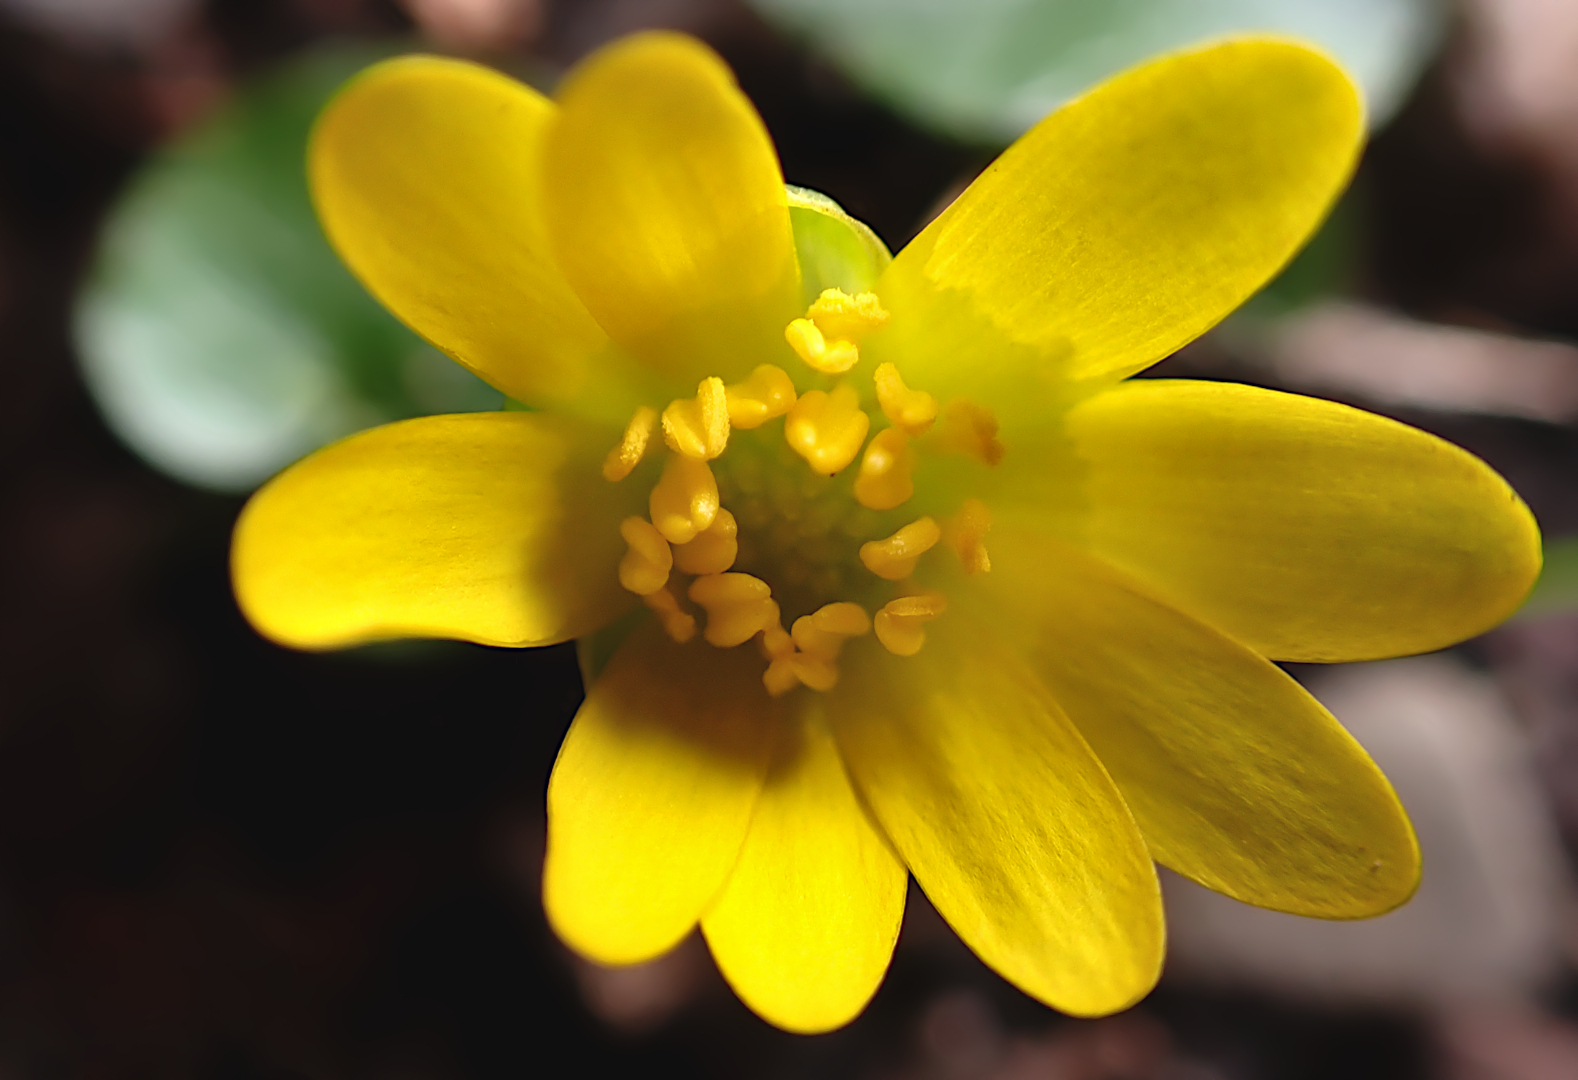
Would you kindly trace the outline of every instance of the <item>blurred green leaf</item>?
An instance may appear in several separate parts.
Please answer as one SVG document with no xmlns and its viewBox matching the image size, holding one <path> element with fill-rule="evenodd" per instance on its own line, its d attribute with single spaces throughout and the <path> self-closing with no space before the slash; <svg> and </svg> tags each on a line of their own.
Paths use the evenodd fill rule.
<svg viewBox="0 0 1578 1080">
<path fill-rule="evenodd" d="M 918 121 L 965 140 L 1004 143 L 1016 137 L 1058 105 L 1114 73 L 1152 55 L 1237 32 L 1266 31 L 1306 38 L 1326 48 L 1347 66 L 1367 92 L 1373 126 L 1383 123 L 1398 107 L 1442 37 L 1447 13 L 1445 0 L 967 0 L 749 0 L 763 15 L 802 37 L 864 87 Z"/>
<path fill-rule="evenodd" d="M 1566 612 L 1578 612 L 1578 537 L 1566 537 L 1545 543 L 1543 568 L 1540 576 L 1524 603 L 1513 618 L 1519 620 Z"/>
<path fill-rule="evenodd" d="M 247 491 L 279 468 L 335 438 L 378 423 L 416 415 L 499 408 L 501 396 L 401 326 L 355 281 L 328 246 L 314 217 L 305 181 L 304 152 L 311 123 L 324 102 L 345 79 L 384 54 L 364 47 L 312 53 L 245 89 L 216 116 L 154 158 L 133 181 L 107 222 L 94 270 L 78 301 L 76 331 L 86 382 L 114 431 L 146 460 L 181 480 L 218 490 Z"/>
</svg>

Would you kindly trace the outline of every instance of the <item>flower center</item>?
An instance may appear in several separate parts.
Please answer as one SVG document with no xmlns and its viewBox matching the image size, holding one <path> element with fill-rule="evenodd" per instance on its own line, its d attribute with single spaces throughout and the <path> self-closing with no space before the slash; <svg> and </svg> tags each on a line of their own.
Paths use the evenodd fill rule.
<svg viewBox="0 0 1578 1080">
<path fill-rule="evenodd" d="M 846 641 L 872 632 L 892 654 L 912 657 L 925 645 L 925 623 L 945 613 L 946 597 L 915 585 L 912 573 L 939 543 L 953 550 L 968 574 L 991 569 L 984 542 L 991 520 L 983 503 L 969 498 L 945 524 L 923 515 L 885 536 L 881 513 L 902 507 L 915 494 L 916 443 L 923 438 L 937 451 L 966 453 L 994 466 L 1004 453 L 991 412 L 969 401 L 951 402 L 937 428 L 938 406 L 931 394 L 907 386 L 893 363 L 877 366 L 867 395 L 852 378 L 798 394 L 791 375 L 776 365 L 761 365 L 743 382 L 726 386 L 717 376 L 702 380 L 695 397 L 673 400 L 661 413 L 642 405 L 603 465 L 605 479 L 620 482 L 643 460 L 659 427 L 666 447 L 661 476 L 650 492 L 648 517 L 627 517 L 620 528 L 629 549 L 617 569 L 622 586 L 643 598 L 671 638 L 682 643 L 700 633 L 714 647 L 731 648 L 755 639 L 769 662 L 763 684 L 776 697 L 801 686 L 825 692 L 838 682 L 838 658 Z M 809 368 L 825 377 L 844 376 L 859 363 L 859 341 L 889 318 L 875 295 L 828 289 L 784 331 L 787 341 Z M 888 424 L 867 441 L 874 418 L 862 405 L 872 397 Z M 839 477 L 859 459 L 853 483 Z M 782 416 L 781 435 L 767 424 Z"/>
</svg>

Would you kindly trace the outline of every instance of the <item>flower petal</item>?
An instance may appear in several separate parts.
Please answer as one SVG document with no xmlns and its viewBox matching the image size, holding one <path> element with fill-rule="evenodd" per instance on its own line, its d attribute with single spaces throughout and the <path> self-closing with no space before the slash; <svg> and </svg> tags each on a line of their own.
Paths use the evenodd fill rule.
<svg viewBox="0 0 1578 1080">
<path fill-rule="evenodd" d="M 714 908 L 702 919 L 702 928 L 721 972 L 751 1009 L 779 1027 L 798 1032 L 824 1032 L 849 1022 L 865 1007 L 887 970 L 904 910 L 907 874 L 856 800 L 833 741 L 821 722 L 785 725 L 776 763 L 758 802 L 738 862 Z"/>
<path fill-rule="evenodd" d="M 613 338 L 658 368 L 689 384 L 708 375 L 736 376 L 789 353 L 782 330 L 800 311 L 798 277 L 784 185 L 770 137 L 724 63 L 704 45 L 682 35 L 653 32 L 627 38 L 596 53 L 569 76 L 559 92 L 560 116 L 550 136 L 546 175 L 550 232 L 560 265 L 586 305 Z"/>
<path fill-rule="evenodd" d="M 616 617 L 633 599 L 618 586 L 615 568 L 624 548 L 617 526 L 623 515 L 640 512 L 644 494 L 633 484 L 612 485 L 600 478 L 600 458 L 617 434 L 544 414 L 497 412 L 419 418 L 372 429 L 323 448 L 286 470 L 255 493 L 236 522 L 231 576 L 243 612 L 264 635 L 295 648 L 324 649 L 395 637 L 447 637 L 494 645 L 542 645 L 577 637 Z"/>
<path fill-rule="evenodd" d="M 1514 611 L 1539 572 L 1541 543 L 1532 515 L 1503 480 L 1471 454 L 1416 429 L 1339 404 L 1240 385 L 1170 380 L 1141 380 L 1102 392 L 1070 411 L 1065 432 L 1072 449 L 1031 463 L 1042 476 L 1065 472 L 1082 493 L 1065 530 L 1077 543 L 1160 590 L 1180 607 L 1273 660 L 1353 661 L 1435 650 L 1487 630 Z"/>
<path fill-rule="evenodd" d="M 689 933 L 724 883 L 735 862 L 768 767 L 779 704 L 761 690 L 762 663 L 753 649 L 718 650 L 696 640 L 684 646 L 674 644 L 650 621 L 632 634 L 590 690 L 562 745 L 548 788 L 548 839 L 543 884 L 544 904 L 555 931 L 576 950 L 603 963 L 634 963 L 663 954 Z"/>
<path fill-rule="evenodd" d="M 1307 239 L 1349 177 L 1363 136 L 1362 106 L 1351 80 L 1324 55 L 1290 42 L 1250 38 L 1172 55 L 1132 68 L 1050 115 L 1008 150 L 898 256 L 877 287 L 892 317 L 887 329 L 862 346 L 874 359 L 895 361 L 910 382 L 939 395 L 974 394 L 1006 409 L 1036 409 L 1040 401 L 1025 398 L 1026 375 L 1051 383 L 1117 378 L 1147 367 L 1214 325 L 1272 276 Z"/>
<path fill-rule="evenodd" d="M 827 702 L 837 740 L 858 790 L 926 894 L 961 938 L 992 968 L 1036 999 L 1069 1013 L 1094 1016 L 1126 1008 L 1150 990 L 1158 975 L 1164 948 L 1159 886 L 1141 835 L 1106 771 L 1019 654 L 986 626 L 952 611 L 929 625 L 926 646 L 918 658 L 899 658 L 863 641 L 846 654 L 844 680 Z"/>
<path fill-rule="evenodd" d="M 348 84 L 325 109 L 313 133 L 307 162 L 314 199 L 326 233 L 343 259 L 382 303 L 435 345 L 513 398 L 537 404 L 564 403 L 617 390 L 604 375 L 611 344 L 555 267 L 544 232 L 541 176 L 543 145 L 556 108 L 535 90 L 476 64 L 430 57 L 405 57 L 378 64 Z M 629 416 L 624 402 L 609 403 L 621 422 Z"/>
<path fill-rule="evenodd" d="M 1380 914 L 1408 900 L 1419 881 L 1419 852 L 1408 818 L 1386 779 L 1360 746 L 1315 699 L 1278 668 L 1247 648 L 1147 594 L 1129 578 L 1096 559 L 1036 531 L 998 528 L 992 533 L 992 572 L 979 580 L 1016 619 L 1026 654 L 1119 786 L 1157 861 L 1215 890 L 1262 907 L 1328 918 L 1357 918 Z"/>
</svg>

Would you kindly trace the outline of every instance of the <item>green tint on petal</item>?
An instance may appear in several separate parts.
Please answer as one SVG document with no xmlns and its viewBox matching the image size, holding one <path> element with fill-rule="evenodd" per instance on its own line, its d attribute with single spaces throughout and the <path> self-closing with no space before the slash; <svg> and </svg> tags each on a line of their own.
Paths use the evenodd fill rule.
<svg viewBox="0 0 1578 1080">
<path fill-rule="evenodd" d="M 1062 435 L 1068 444 L 1043 456 L 1027 445 L 1015 465 L 1017 485 L 1005 481 L 1003 511 L 1054 526 L 1060 534 L 1151 586 L 1182 609 L 1274 660 L 1328 662 L 1376 659 L 1435 650 L 1485 631 L 1516 611 L 1540 570 L 1540 533 L 1528 509 L 1502 478 L 1477 458 L 1435 436 L 1353 408 L 1312 398 L 1232 384 L 1161 379 L 1132 381 L 1091 397 L 1069 413 Z"/>
<path fill-rule="evenodd" d="M 1326 918 L 1363 918 L 1388 911 L 1410 898 L 1419 881 L 1419 850 L 1406 814 L 1386 779 L 1364 750 L 1319 703 L 1276 666 L 1237 642 L 1150 596 L 1125 575 L 1043 533 L 999 526 L 991 535 L 992 572 L 976 580 L 1020 631 L 1014 638 L 1119 786 L 1156 860 L 1210 888 L 1261 907 Z"/>
<path fill-rule="evenodd" d="M 548 835 L 543 884 L 544 905 L 553 929 L 579 953 L 606 964 L 635 963 L 663 954 L 690 932 L 724 884 L 737 859 L 768 767 L 782 703 L 762 692 L 763 663 L 754 649 L 717 650 L 697 638 L 682 647 L 666 638 L 653 620 L 633 633 L 591 688 L 563 743 L 548 788 Z"/>
<path fill-rule="evenodd" d="M 928 625 L 926 647 L 914 658 L 891 655 L 869 638 L 845 648 L 842 681 L 826 700 L 834 732 L 857 790 L 933 904 L 969 947 L 990 967 L 1038 1001 L 1076 1015 L 1101 1015 L 1127 1008 L 1147 993 L 1158 978 L 1163 952 L 1163 922 L 1158 883 L 1142 837 L 1111 778 L 1009 638 L 952 610 Z"/>
<path fill-rule="evenodd" d="M 702 920 L 702 928 L 720 971 L 751 1009 L 778 1026 L 796 1032 L 822 1032 L 848 1023 L 863 1009 L 884 977 L 896 942 L 905 905 L 907 873 L 858 803 L 830 735 L 816 718 L 783 725 L 776 761 L 756 806 L 740 856 L 718 901 Z"/>
<path fill-rule="evenodd" d="M 1051 403 L 1066 398 L 1072 386 L 1117 380 L 1160 360 L 1217 323 L 1272 277 L 1312 234 L 1349 178 L 1363 135 L 1360 101 L 1348 77 L 1324 55 L 1289 42 L 1250 39 L 1159 58 L 1120 75 L 1042 121 L 986 169 L 957 200 L 896 256 L 877 289 L 893 318 L 861 347 L 874 361 L 894 361 L 907 382 L 942 398 L 966 396 L 997 410 L 1004 427 L 1042 422 Z"/>
<path fill-rule="evenodd" d="M 1444 35 L 1450 6 L 1440 0 L 976 0 L 944 4 L 931 0 L 749 0 L 768 19 L 802 36 L 856 81 L 914 119 L 968 141 L 1007 143 L 1056 107 L 1114 73 L 1151 56 L 1231 34 L 1254 32 L 1285 34 L 1311 40 L 1335 54 L 1365 88 L 1373 124 L 1383 123 L 1397 108 Z"/>
<path fill-rule="evenodd" d="M 891 253 L 870 227 L 849 215 L 834 200 L 818 192 L 790 185 L 786 187 L 795 245 L 800 267 L 803 297 L 808 307 L 825 289 L 836 288 L 852 295 L 871 290 L 892 259 Z"/>
<path fill-rule="evenodd" d="M 497 409 L 501 396 L 403 328 L 349 274 L 322 236 L 310 203 L 302 167 L 311 120 L 340 83 L 379 55 L 368 48 L 343 48 L 298 58 L 252 86 L 141 170 L 109 217 L 90 279 L 78 300 L 75 331 L 86 383 L 115 433 L 155 466 L 189 484 L 245 492 L 299 456 L 357 429 L 422 414 Z"/>
<path fill-rule="evenodd" d="M 645 509 L 646 495 L 639 475 L 620 485 L 601 478 L 601 458 L 617 433 L 548 414 L 493 412 L 414 419 L 373 429 L 324 448 L 287 469 L 253 495 L 236 524 L 231 556 L 234 590 L 244 614 L 265 637 L 298 649 L 326 649 L 398 637 L 444 637 L 502 646 L 544 645 L 575 638 L 608 623 L 634 604 L 617 582 L 616 566 L 625 549 L 618 522 Z"/>
</svg>

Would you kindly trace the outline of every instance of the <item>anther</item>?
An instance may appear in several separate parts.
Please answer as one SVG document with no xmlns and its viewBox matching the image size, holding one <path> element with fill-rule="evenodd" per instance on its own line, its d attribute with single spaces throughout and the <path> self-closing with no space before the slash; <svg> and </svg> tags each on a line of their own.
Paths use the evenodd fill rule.
<svg viewBox="0 0 1578 1080">
<path fill-rule="evenodd" d="M 666 443 L 674 452 L 700 460 L 711 460 L 722 454 L 727 445 L 730 431 L 730 419 L 726 390 L 720 378 L 710 377 L 701 381 L 695 398 L 674 400 L 663 412 L 662 421 Z"/>
<path fill-rule="evenodd" d="M 798 652 L 789 657 L 787 662 L 797 680 L 812 689 L 825 692 L 832 689 L 838 681 L 839 671 L 836 663 L 804 652 Z"/>
<path fill-rule="evenodd" d="M 839 602 L 825 605 L 812 614 L 797 619 L 793 625 L 791 635 L 793 642 L 801 652 L 817 659 L 830 662 L 836 660 L 847 638 L 862 636 L 870 631 L 871 621 L 865 610 L 857 604 L 850 602 Z"/>
<path fill-rule="evenodd" d="M 971 575 L 990 571 L 991 564 L 984 540 L 991 526 L 991 516 L 985 505 L 978 499 L 971 498 L 964 501 L 958 513 L 949 522 L 945 532 L 945 537 L 949 545 L 957 554 L 966 573 Z"/>
<path fill-rule="evenodd" d="M 878 401 L 883 412 L 892 424 L 912 436 L 919 436 L 930 428 L 938 413 L 937 401 L 930 393 L 907 388 L 893 363 L 884 362 L 877 367 L 874 373 Z"/>
<path fill-rule="evenodd" d="M 656 592 L 666 584 L 674 561 L 669 545 L 657 528 L 643 518 L 632 516 L 621 521 L 620 533 L 630 548 L 618 564 L 618 575 L 621 585 L 630 592 L 643 596 Z"/>
<path fill-rule="evenodd" d="M 680 607 L 677 600 L 668 588 L 664 587 L 643 597 L 644 603 L 656 614 L 663 629 L 671 639 L 680 644 L 684 644 L 694 637 L 697 627 L 695 618 Z"/>
<path fill-rule="evenodd" d="M 629 475 L 644 456 L 658 414 L 649 406 L 639 406 L 625 430 L 620 445 L 611 450 L 605 459 L 602 469 L 603 478 L 610 481 L 619 481 Z"/>
<path fill-rule="evenodd" d="M 831 288 L 823 291 L 808 309 L 807 316 L 827 337 L 856 343 L 867 334 L 885 324 L 890 316 L 874 293 L 864 292 L 851 296 L 836 288 Z"/>
<path fill-rule="evenodd" d="M 913 473 L 914 459 L 907 434 L 897 426 L 879 432 L 866 448 L 853 489 L 855 498 L 861 505 L 874 510 L 892 509 L 905 503 L 914 493 Z"/>
<path fill-rule="evenodd" d="M 989 409 L 966 400 L 955 400 L 944 409 L 940 434 L 944 448 L 972 455 L 991 467 L 998 464 L 1004 453 L 1004 446 L 998 438 L 998 421 Z"/>
<path fill-rule="evenodd" d="M 892 653 L 901 656 L 913 656 L 923 647 L 926 635 L 923 624 L 941 615 L 947 608 L 946 598 L 935 592 L 900 598 L 890 602 L 879 611 L 873 620 L 875 633 L 880 643 Z"/>
<path fill-rule="evenodd" d="M 859 360 L 858 341 L 868 333 L 884 324 L 889 317 L 875 294 L 867 292 L 851 296 L 836 288 L 825 290 L 809 308 L 805 317 L 791 321 L 785 332 L 786 340 L 807 364 L 819 371 L 835 374 L 850 370 Z"/>
<path fill-rule="evenodd" d="M 798 318 L 789 323 L 785 330 L 785 338 L 801 359 L 814 369 L 829 374 L 843 373 L 853 367 L 859 360 L 859 350 L 855 343 L 847 340 L 827 339 L 821 329 L 808 318 Z"/>
<path fill-rule="evenodd" d="M 695 575 L 708 575 L 721 573 L 733 566 L 738 554 L 737 523 L 731 512 L 720 507 L 711 525 L 687 543 L 673 549 L 673 562 L 684 573 Z"/>
<path fill-rule="evenodd" d="M 771 697 L 782 697 L 800 685 L 800 679 L 796 673 L 793 661 L 794 654 L 792 651 L 785 656 L 772 659 L 762 676 L 764 685 Z"/>
<path fill-rule="evenodd" d="M 811 391 L 801 396 L 788 414 L 785 423 L 785 437 L 791 447 L 811 464 L 817 472 L 831 476 L 848 466 L 859 452 L 869 429 L 870 419 L 859 407 L 858 395 L 850 385 L 841 384 L 829 392 Z"/>
<path fill-rule="evenodd" d="M 900 580 L 912 574 L 920 557 L 941 539 L 941 530 L 933 518 L 924 517 L 905 526 L 886 539 L 864 543 L 858 552 L 861 562 L 873 573 L 887 580 Z"/>
<path fill-rule="evenodd" d="M 649 507 L 652 523 L 670 544 L 687 544 L 699 533 L 711 526 L 719 510 L 719 496 L 712 472 L 705 462 L 682 454 L 672 454 L 667 457 L 661 478 L 650 494 Z"/>
<path fill-rule="evenodd" d="M 776 365 L 766 364 L 757 367 L 746 381 L 726 387 L 727 416 L 733 427 L 743 430 L 753 429 L 770 419 L 787 413 L 795 404 L 796 394 L 792 381 L 786 372 Z"/>
<path fill-rule="evenodd" d="M 748 574 L 731 572 L 698 577 L 691 584 L 688 594 L 690 599 L 705 609 L 708 617 L 703 635 L 706 641 L 717 647 L 729 648 L 743 643 L 779 619 L 778 608 L 766 583 Z"/>
<path fill-rule="evenodd" d="M 777 660 L 792 654 L 796 650 L 791 634 L 783 628 L 780 613 L 775 615 L 768 625 L 763 628 L 760 643 L 764 657 L 770 660 Z M 775 601 L 774 605 L 775 611 L 777 606 Z"/>
</svg>

